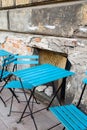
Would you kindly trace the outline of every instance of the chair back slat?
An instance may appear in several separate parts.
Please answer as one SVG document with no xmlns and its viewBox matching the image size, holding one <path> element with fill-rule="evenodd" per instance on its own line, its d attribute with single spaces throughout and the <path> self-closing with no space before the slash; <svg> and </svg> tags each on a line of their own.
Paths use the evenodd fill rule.
<svg viewBox="0 0 87 130">
<path fill-rule="evenodd" d="M 9 73 L 10 72 L 6 71 L 9 64 L 13 62 L 15 59 L 16 61 L 16 59 L 13 54 L 11 55 L 10 55 L 4 59 L 3 58 L 2 65 L 1 69 L 2 68 L 0 71 L 0 79 L 7 77 L 7 73 L 8 75 Z M 6 73 L 5 74 L 5 72 L 6 72 Z"/>
<path fill-rule="evenodd" d="M 39 60 L 39 56 L 37 55 L 16 55 L 15 58 L 18 59 L 14 61 L 14 64 L 18 65 L 16 64 L 30 64 L 28 65 L 33 64 L 38 64 L 39 63 L 38 58 Z"/>
<path fill-rule="evenodd" d="M 38 61 L 27 61 L 24 60 L 20 61 L 14 61 L 14 64 L 38 64 Z"/>
<path fill-rule="evenodd" d="M 35 59 L 39 59 L 39 56 L 37 55 L 15 55 L 15 58 L 21 58 L 19 59 L 23 58 L 26 59 L 24 58 L 28 59 L 26 58 Z"/>
</svg>

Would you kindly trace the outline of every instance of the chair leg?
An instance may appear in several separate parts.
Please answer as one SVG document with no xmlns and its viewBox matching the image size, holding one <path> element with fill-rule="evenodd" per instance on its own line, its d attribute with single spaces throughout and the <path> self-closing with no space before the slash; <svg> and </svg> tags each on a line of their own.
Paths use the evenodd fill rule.
<svg viewBox="0 0 87 130">
<path fill-rule="evenodd" d="M 8 116 L 11 116 L 12 109 L 13 101 L 14 96 L 12 95 L 11 103 L 9 112 Z"/>
<path fill-rule="evenodd" d="M 19 104 L 20 102 L 16 95 L 14 91 L 16 90 L 14 88 L 13 90 L 9 88 L 12 93 L 11 101 L 10 110 L 8 116 L 10 116 L 12 111 L 13 102 L 14 98 L 15 97 Z"/>
<path fill-rule="evenodd" d="M 0 97 L 0 98 L 4 104 L 5 108 L 7 106 L 5 102 L 1 96 Z"/>
<path fill-rule="evenodd" d="M 37 104 L 40 104 L 40 102 L 38 102 L 34 94 L 33 93 L 33 98 Z M 30 92 L 32 92 L 31 89 Z"/>
<path fill-rule="evenodd" d="M 16 123 L 20 123 L 23 117 L 24 118 L 25 118 L 24 115 L 28 106 L 30 113 L 30 114 L 34 124 L 36 130 L 38 130 L 34 117 L 29 103 L 30 103 L 30 101 L 33 96 L 35 89 L 35 87 L 32 92 L 31 90 L 31 94 L 29 98 L 30 99 L 27 99 L 25 91 L 23 87 L 23 86 L 22 84 L 22 88 L 24 92 L 24 94 L 26 98 L 27 103 L 21 116 L 18 122 Z"/>
<path fill-rule="evenodd" d="M 15 97 L 18 102 L 19 104 L 20 102 L 15 93 L 10 87 L 9 89 L 14 97 Z"/>
</svg>

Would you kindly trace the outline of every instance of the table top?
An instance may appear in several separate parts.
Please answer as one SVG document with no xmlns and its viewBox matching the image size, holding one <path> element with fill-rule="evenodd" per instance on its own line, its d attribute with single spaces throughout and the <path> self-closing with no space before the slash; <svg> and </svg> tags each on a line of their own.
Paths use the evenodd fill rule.
<svg viewBox="0 0 87 130">
<path fill-rule="evenodd" d="M 4 50 L 0 50 L 0 56 L 7 56 L 11 54 L 11 53 Z"/>
<path fill-rule="evenodd" d="M 15 72 L 13 72 L 14 75 L 20 78 L 21 78 L 22 82 L 23 81 L 29 82 L 27 83 L 34 85 L 32 86 L 37 86 L 51 82 L 56 80 L 61 79 L 66 77 L 71 76 L 75 74 L 74 72 L 71 72 L 61 68 L 55 66 L 50 64 L 44 64 L 36 66 L 33 67 L 20 70 L 19 70 Z"/>
</svg>

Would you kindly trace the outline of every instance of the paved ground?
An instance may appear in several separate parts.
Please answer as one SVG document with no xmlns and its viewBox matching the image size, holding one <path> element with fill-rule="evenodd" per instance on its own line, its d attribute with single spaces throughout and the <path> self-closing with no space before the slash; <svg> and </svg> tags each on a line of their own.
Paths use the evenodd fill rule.
<svg viewBox="0 0 87 130">
<path fill-rule="evenodd" d="M 24 119 L 23 120 L 22 122 L 18 124 L 16 123 L 18 120 L 21 114 L 17 113 L 12 113 L 10 117 L 7 116 L 9 111 L 10 103 L 10 99 L 7 103 L 7 107 L 4 107 L 3 103 L 2 103 L 0 99 L 0 130 L 35 130 L 35 128 L 32 120 L 31 117 L 28 117 Z M 43 111 L 42 111 L 38 113 L 34 114 L 35 120 L 38 127 L 38 130 L 48 130 L 46 129 L 58 123 L 54 116 L 49 112 L 50 111 L 45 110 Z M 14 104 L 13 109 L 16 110 L 22 111 L 25 105 L 26 104 L 22 102 L 18 104 L 14 99 Z M 7 89 L 3 91 L 2 94 L 1 94 L 4 99 L 7 99 L 11 94 L 9 93 L 9 89 L 8 91 Z M 35 104 L 34 108 L 37 109 L 44 107 L 46 107 L 42 104 L 38 105 Z M 62 129 L 61 125 L 60 127 L 56 127 L 55 129 L 52 130 L 60 130 Z M 20 96 L 23 101 L 23 96 L 22 95 Z"/>
<path fill-rule="evenodd" d="M 23 119 L 21 123 L 18 124 L 16 123 L 19 119 L 21 114 L 19 113 L 12 113 L 10 117 L 7 116 L 9 112 L 9 109 L 11 100 L 10 99 L 7 103 L 7 107 L 4 107 L 4 106 L 1 100 L 0 101 L 0 130 L 35 130 L 35 128 L 32 120 L 30 116 L 29 118 L 29 116 Z M 46 130 L 50 127 L 58 123 L 57 119 L 53 116 L 51 112 L 46 110 L 44 110 L 38 113 L 34 114 L 35 120 L 38 127 L 38 130 Z M 23 110 L 25 106 L 25 102 L 18 103 L 16 102 L 18 101 L 14 100 L 13 110 L 23 111 Z M 1 94 L 1 95 L 5 100 L 9 98 L 10 96 L 11 98 L 11 94 L 9 90 L 8 89 L 4 89 L 4 90 Z M 35 110 L 37 110 L 41 108 L 46 107 L 46 106 L 42 104 L 43 103 L 37 104 L 35 102 L 34 106 Z M 67 99 L 67 103 L 71 103 L 71 102 L 73 98 L 70 97 L 72 96 L 68 94 Z M 63 127 L 61 126 L 59 126 L 53 129 L 54 130 L 62 130 Z M 87 110 L 84 104 L 81 104 L 82 109 L 86 111 L 84 112 L 87 112 Z M 19 96 L 20 100 L 24 100 L 24 98 L 23 94 L 20 94 Z"/>
</svg>

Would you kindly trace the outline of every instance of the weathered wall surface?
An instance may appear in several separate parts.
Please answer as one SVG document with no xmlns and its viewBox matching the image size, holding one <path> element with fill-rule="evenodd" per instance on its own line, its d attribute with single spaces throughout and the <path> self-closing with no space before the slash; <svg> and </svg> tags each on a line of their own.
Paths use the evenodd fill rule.
<svg viewBox="0 0 87 130">
<path fill-rule="evenodd" d="M 1 16 L 0 25 L 0 29 L 4 30 L 5 29 L 9 31 L 13 31 L 27 33 L 34 33 L 39 34 L 52 35 L 56 36 L 71 37 L 77 34 L 80 29 L 83 25 L 83 28 L 87 23 L 87 3 L 81 1 L 79 2 L 72 2 L 68 3 L 54 4 L 42 6 L 34 7 L 28 7 L 17 9 L 11 9 L 3 11 L 0 11 L 0 18 Z M 3 19 L 2 20 L 2 15 L 5 18 Z"/>
<path fill-rule="evenodd" d="M 52 3 L 59 2 L 72 1 L 77 1 L 75 0 L 0 0 L 0 5 L 1 9 L 3 7 L 12 7 L 26 5 L 32 5 L 30 4 L 35 5 L 39 4 Z"/>
<path fill-rule="evenodd" d="M 81 91 L 81 85 L 82 79 L 85 75 L 85 71 L 87 70 L 87 1 L 85 0 L 78 1 L 74 0 L 69 2 L 69 0 L 65 3 L 65 0 L 49 0 L 49 2 L 47 2 L 52 4 L 46 4 L 46 0 L 37 0 L 39 1 L 33 0 L 0 0 L 0 38 L 1 48 L 11 51 L 15 52 L 18 51 L 20 55 L 21 53 L 20 49 L 21 50 L 24 46 L 23 54 L 31 53 L 34 51 L 29 47 L 37 47 L 55 51 L 61 53 L 67 54 L 69 60 L 72 64 L 72 68 L 71 69 L 76 72 L 76 75 L 68 80 L 67 81 L 67 89 L 71 88 L 69 89 L 72 94 L 76 93 L 76 97 L 75 99 L 77 100 Z M 84 98 L 85 98 L 84 102 L 87 100 L 85 95 Z M 40 4 L 36 3 L 40 1 Z M 34 3 L 32 7 L 31 3 Z M 19 6 L 17 5 L 22 5 L 18 8 Z M 21 48 L 19 49 L 17 51 L 17 48 Z M 10 44 L 13 43 L 15 44 Z"/>
</svg>

